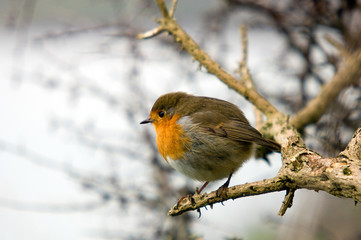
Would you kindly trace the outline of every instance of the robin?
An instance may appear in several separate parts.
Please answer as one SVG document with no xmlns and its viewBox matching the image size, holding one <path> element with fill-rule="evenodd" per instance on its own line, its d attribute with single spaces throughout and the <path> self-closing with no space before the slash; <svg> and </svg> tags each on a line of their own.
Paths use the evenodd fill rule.
<svg viewBox="0 0 361 240">
<path fill-rule="evenodd" d="M 207 186 L 209 182 L 222 179 L 228 177 L 227 181 L 217 190 L 217 194 L 227 190 L 232 175 L 246 160 L 250 158 L 255 149 L 255 145 L 261 145 L 266 147 L 273 151 L 280 151 L 280 145 L 274 141 L 263 138 L 261 134 L 256 129 L 251 126 L 241 110 L 233 104 L 223 100 L 207 97 L 195 96 L 182 92 L 175 92 L 163 95 L 158 98 L 151 109 L 149 118 L 139 124 L 145 124 L 152 123 L 156 131 L 156 141 L 159 152 L 168 163 L 172 167 L 183 174 L 195 180 L 204 181 L 204 185 L 195 191 L 199 193 Z"/>
</svg>

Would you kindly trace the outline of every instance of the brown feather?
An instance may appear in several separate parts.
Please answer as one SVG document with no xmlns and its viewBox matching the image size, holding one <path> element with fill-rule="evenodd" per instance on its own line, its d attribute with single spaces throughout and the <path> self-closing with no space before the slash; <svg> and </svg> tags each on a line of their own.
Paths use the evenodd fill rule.
<svg viewBox="0 0 361 240">
<path fill-rule="evenodd" d="M 152 109 L 153 111 L 155 110 L 162 109 L 168 112 L 168 114 L 173 115 L 176 113 L 182 116 L 191 116 L 194 123 L 199 125 L 202 130 L 220 137 L 224 137 L 237 142 L 255 143 L 266 147 L 276 151 L 280 151 L 280 145 L 272 140 L 264 139 L 261 133 L 251 126 L 241 110 L 235 105 L 229 102 L 223 100 L 207 97 L 201 97 L 195 96 L 182 92 L 177 92 L 175 93 L 165 94 L 157 100 Z"/>
</svg>

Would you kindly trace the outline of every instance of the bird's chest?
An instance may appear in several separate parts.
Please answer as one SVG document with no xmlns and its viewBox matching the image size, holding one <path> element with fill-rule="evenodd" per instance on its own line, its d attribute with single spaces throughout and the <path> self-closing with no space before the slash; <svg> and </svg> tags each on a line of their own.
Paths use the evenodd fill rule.
<svg viewBox="0 0 361 240">
<path fill-rule="evenodd" d="M 189 148 L 189 144 L 190 140 L 187 136 L 181 125 L 177 123 L 178 117 L 175 115 L 170 119 L 163 121 L 155 126 L 156 131 L 157 135 L 157 144 L 159 152 L 163 156 L 165 160 L 171 159 L 175 160 L 180 159 L 183 157 L 185 151 Z"/>
</svg>

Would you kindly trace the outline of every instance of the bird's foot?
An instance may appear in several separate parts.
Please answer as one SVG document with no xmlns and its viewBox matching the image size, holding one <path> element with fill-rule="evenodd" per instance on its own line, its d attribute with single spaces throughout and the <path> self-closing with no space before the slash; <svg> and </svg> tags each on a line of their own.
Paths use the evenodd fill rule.
<svg viewBox="0 0 361 240">
<path fill-rule="evenodd" d="M 227 180 L 221 187 L 217 189 L 216 194 L 216 196 L 220 197 L 224 198 L 222 197 L 227 197 L 227 192 L 231 177 L 232 177 L 232 175 L 231 173 Z"/>
</svg>

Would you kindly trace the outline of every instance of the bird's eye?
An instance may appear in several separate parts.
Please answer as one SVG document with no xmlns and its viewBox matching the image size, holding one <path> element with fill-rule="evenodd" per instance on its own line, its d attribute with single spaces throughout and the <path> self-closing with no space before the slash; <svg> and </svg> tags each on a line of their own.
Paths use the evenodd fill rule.
<svg viewBox="0 0 361 240">
<path fill-rule="evenodd" d="M 163 118 L 165 114 L 165 112 L 164 111 L 160 111 L 158 115 L 159 115 L 160 118 Z"/>
</svg>

